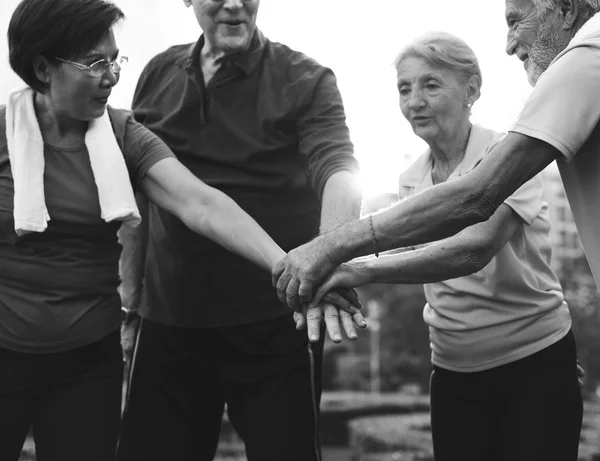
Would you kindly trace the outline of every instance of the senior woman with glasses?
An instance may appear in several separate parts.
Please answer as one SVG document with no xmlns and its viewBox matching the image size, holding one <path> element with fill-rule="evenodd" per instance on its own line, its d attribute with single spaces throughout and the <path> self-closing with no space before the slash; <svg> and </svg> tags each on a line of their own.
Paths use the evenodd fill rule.
<svg viewBox="0 0 600 461">
<path fill-rule="evenodd" d="M 7 106 L 0 106 L 0 461 L 16 461 L 28 431 L 33 426 L 38 461 L 106 461 L 114 459 L 120 420 L 123 363 L 119 331 L 121 320 L 118 265 L 121 249 L 117 236 L 120 226 L 134 226 L 141 220 L 134 196 L 136 190 L 183 221 L 190 228 L 269 270 L 285 254 L 257 223 L 224 194 L 202 183 L 176 160 L 164 143 L 132 118 L 129 112 L 106 106 L 126 58 L 120 57 L 112 27 L 124 17 L 121 9 L 106 0 L 23 0 L 12 15 L 8 31 L 10 65 L 28 86 L 10 94 Z M 341 297 L 332 295 L 338 305 L 348 305 Z"/>
<path fill-rule="evenodd" d="M 557 277 L 549 265 L 550 255 L 548 208 L 544 201 L 542 180 L 538 175 L 525 184 L 504 202 L 488 221 L 471 227 L 450 238 L 396 254 L 352 261 L 338 267 L 317 292 L 316 297 L 335 287 L 352 287 L 370 283 L 423 283 L 427 302 L 423 316 L 430 329 L 433 369 L 431 380 L 431 423 L 436 461 L 487 461 L 576 460 L 582 419 L 582 401 L 578 383 L 576 353 L 569 312 Z M 471 107 L 480 96 L 482 77 L 476 56 L 468 45 L 458 38 L 447 33 L 431 32 L 414 41 L 399 54 L 396 63 L 400 107 L 412 130 L 430 146 L 400 177 L 400 197 L 407 197 L 435 185 L 468 174 L 503 135 L 470 122 Z"/>
<path fill-rule="evenodd" d="M 78 69 L 88 72 L 92 77 L 97 78 L 102 77 L 107 72 L 109 67 L 113 73 L 118 74 L 120 73 L 122 66 L 128 62 L 128 57 L 124 56 L 120 56 L 118 60 L 113 60 L 101 59 L 89 65 L 90 66 L 65 59 L 55 57 L 55 59 L 61 62 L 67 63 Z"/>
</svg>

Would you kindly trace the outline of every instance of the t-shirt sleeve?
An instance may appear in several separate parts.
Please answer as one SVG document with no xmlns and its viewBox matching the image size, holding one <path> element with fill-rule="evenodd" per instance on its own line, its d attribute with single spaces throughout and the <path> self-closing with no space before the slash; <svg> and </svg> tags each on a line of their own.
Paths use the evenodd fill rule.
<svg viewBox="0 0 600 461">
<path fill-rule="evenodd" d="M 600 92 L 600 47 L 589 44 L 585 46 L 578 46 L 568 51 L 556 61 L 542 74 L 511 131 L 517 132 L 543 141 L 555 147 L 568 161 L 572 160 L 595 128 L 600 118 L 600 103 L 597 97 Z"/>
<path fill-rule="evenodd" d="M 525 183 L 503 202 L 507 205 L 521 217 L 525 223 L 530 224 L 534 221 L 542 210 L 543 206 L 543 202 L 544 186 L 541 174 L 540 173 Z"/>
<path fill-rule="evenodd" d="M 306 94 L 300 96 L 300 100 L 303 107 L 296 122 L 296 127 L 298 132 L 300 153 L 306 156 L 308 173 L 313 188 L 321 198 L 326 183 L 330 176 L 339 171 L 358 172 L 358 163 L 353 154 L 353 147 L 346 122 L 344 107 L 335 76 L 331 70 L 326 69 L 323 73 L 315 73 L 316 85 L 305 85 Z"/>
<path fill-rule="evenodd" d="M 538 216 L 544 206 L 544 194 L 545 188 L 543 179 L 541 173 L 526 182 L 502 203 L 508 206 L 527 224 L 531 224 Z M 496 138 L 494 142 L 487 147 L 485 156 L 501 141 L 504 136 L 503 135 Z"/>
<path fill-rule="evenodd" d="M 163 159 L 175 156 L 165 143 L 161 139 L 140 123 L 134 120 L 131 114 L 126 121 L 123 140 L 123 151 L 132 181 L 134 181 L 137 188 L 152 166 Z"/>
</svg>

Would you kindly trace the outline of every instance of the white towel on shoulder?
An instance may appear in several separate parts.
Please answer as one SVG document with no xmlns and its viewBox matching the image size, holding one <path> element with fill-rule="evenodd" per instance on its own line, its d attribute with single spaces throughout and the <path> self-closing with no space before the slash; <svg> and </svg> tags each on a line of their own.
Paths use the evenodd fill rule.
<svg viewBox="0 0 600 461">
<path fill-rule="evenodd" d="M 35 112 L 34 103 L 34 92 L 30 87 L 26 87 L 10 94 L 6 108 L 6 134 L 8 151 L 14 185 L 14 211 L 15 231 L 19 236 L 29 232 L 45 232 L 50 217 L 46 208 L 44 190 L 44 143 Z M 120 219 L 128 227 L 136 227 L 141 220 L 123 155 L 117 143 L 107 110 L 103 116 L 90 122 L 85 138 L 85 144 L 89 154 L 90 162 L 98 192 L 102 219 L 108 222 Z"/>
</svg>

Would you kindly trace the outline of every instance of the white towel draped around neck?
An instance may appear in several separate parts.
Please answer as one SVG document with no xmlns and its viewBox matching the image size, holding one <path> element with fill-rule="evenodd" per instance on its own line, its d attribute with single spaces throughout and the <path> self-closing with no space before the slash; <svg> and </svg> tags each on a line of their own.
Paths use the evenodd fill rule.
<svg viewBox="0 0 600 461">
<path fill-rule="evenodd" d="M 19 236 L 31 232 L 45 232 L 50 217 L 46 207 L 44 189 L 44 143 L 35 112 L 34 103 L 35 92 L 30 88 L 26 87 L 10 93 L 6 109 L 6 134 L 8 151 L 14 185 L 14 211 L 15 231 Z M 90 122 L 85 138 L 85 144 L 89 154 L 90 162 L 98 192 L 102 219 L 108 222 L 120 220 L 129 227 L 136 227 L 141 220 L 123 155 L 117 143 L 107 110 L 103 116 Z"/>
</svg>

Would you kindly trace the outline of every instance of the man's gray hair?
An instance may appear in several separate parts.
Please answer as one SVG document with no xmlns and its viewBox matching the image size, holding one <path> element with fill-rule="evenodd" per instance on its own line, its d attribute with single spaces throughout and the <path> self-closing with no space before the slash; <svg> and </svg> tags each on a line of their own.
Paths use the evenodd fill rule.
<svg viewBox="0 0 600 461">
<path fill-rule="evenodd" d="M 532 0 L 532 2 L 536 8 L 537 11 L 540 15 L 545 13 L 549 10 L 554 10 L 557 6 L 558 0 Z M 575 0 L 579 5 L 581 7 L 593 13 L 600 11 L 600 0 Z"/>
</svg>

